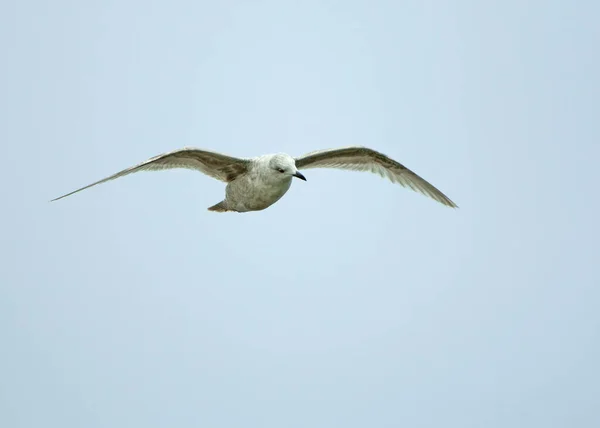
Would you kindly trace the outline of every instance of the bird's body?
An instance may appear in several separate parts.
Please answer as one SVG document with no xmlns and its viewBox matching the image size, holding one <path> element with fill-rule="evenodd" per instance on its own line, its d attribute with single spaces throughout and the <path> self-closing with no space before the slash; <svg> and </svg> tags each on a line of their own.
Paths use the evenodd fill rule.
<svg viewBox="0 0 600 428">
<path fill-rule="evenodd" d="M 279 200 L 288 191 L 291 186 L 293 176 L 288 174 L 272 174 L 268 164 L 277 156 L 285 159 L 285 155 L 280 154 L 276 155 L 267 155 L 251 160 L 247 173 L 242 174 L 226 185 L 226 198 L 221 202 L 210 208 L 208 210 L 221 212 L 228 211 L 243 212 L 264 210 Z"/>
<path fill-rule="evenodd" d="M 306 181 L 306 177 L 297 170 L 304 168 L 329 167 L 378 173 L 392 181 L 419 192 L 447 206 L 457 207 L 454 203 L 435 187 L 401 164 L 374 150 L 362 147 L 347 147 L 338 149 L 328 149 L 310 153 L 299 158 L 295 158 L 283 153 L 264 155 L 249 159 L 233 157 L 214 152 L 193 148 L 185 148 L 157 156 L 113 175 L 55 199 L 54 201 L 101 183 L 121 177 L 138 171 L 183 168 L 198 170 L 214 178 L 227 183 L 224 200 L 207 209 L 216 212 L 243 212 L 264 210 L 279 200 L 289 189 L 294 176 Z"/>
</svg>

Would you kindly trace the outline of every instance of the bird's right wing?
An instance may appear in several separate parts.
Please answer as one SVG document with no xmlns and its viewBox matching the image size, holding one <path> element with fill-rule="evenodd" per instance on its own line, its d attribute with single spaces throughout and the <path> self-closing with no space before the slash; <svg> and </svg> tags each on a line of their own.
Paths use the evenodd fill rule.
<svg viewBox="0 0 600 428">
<path fill-rule="evenodd" d="M 156 156 L 136 165 L 116 173 L 110 176 L 52 200 L 55 201 L 99 184 L 133 173 L 141 171 L 153 171 L 167 169 L 183 168 L 197 170 L 216 179 L 226 182 L 230 182 L 242 174 L 247 172 L 250 162 L 248 159 L 241 159 L 214 152 L 193 148 L 184 148 Z"/>
<path fill-rule="evenodd" d="M 431 198 L 447 206 L 457 208 L 456 204 L 430 183 L 400 163 L 377 151 L 364 147 L 355 146 L 335 149 L 328 149 L 312 152 L 296 159 L 297 169 L 326 167 L 359 171 L 367 171 L 375 173 L 387 178 L 391 181 L 413 190 Z"/>
</svg>

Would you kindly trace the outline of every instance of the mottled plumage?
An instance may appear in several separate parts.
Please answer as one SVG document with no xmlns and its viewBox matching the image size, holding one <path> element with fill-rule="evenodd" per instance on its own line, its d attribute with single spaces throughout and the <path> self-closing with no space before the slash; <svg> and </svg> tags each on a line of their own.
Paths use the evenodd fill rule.
<svg viewBox="0 0 600 428">
<path fill-rule="evenodd" d="M 157 156 L 98 181 L 52 200 L 60 199 L 96 185 L 139 171 L 150 171 L 177 168 L 185 168 L 197 170 L 227 183 L 225 200 L 207 208 L 212 211 L 219 212 L 233 211 L 242 212 L 263 210 L 278 201 L 289 190 L 293 176 L 306 180 L 298 170 L 311 168 L 326 167 L 377 173 L 393 182 L 421 193 L 449 207 L 457 207 L 447 196 L 425 180 L 401 164 L 381 153 L 364 147 L 348 147 L 316 151 L 295 159 L 286 154 L 265 155 L 254 158 L 237 158 L 214 152 L 193 148 L 184 148 Z"/>
</svg>

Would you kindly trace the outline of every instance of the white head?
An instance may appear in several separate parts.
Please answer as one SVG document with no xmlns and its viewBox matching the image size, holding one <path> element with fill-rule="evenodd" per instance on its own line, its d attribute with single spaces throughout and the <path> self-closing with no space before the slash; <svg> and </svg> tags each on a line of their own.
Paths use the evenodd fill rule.
<svg viewBox="0 0 600 428">
<path fill-rule="evenodd" d="M 303 174 L 300 173 L 296 167 L 294 158 L 286 154 L 276 154 L 271 157 L 269 163 L 269 167 L 276 173 L 284 177 L 290 176 L 299 178 L 305 181 L 307 181 Z"/>
</svg>

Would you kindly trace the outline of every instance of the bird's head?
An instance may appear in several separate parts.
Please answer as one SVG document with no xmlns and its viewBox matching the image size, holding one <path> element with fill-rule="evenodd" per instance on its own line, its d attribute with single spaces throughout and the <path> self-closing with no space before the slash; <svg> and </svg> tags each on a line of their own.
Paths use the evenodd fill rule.
<svg viewBox="0 0 600 428">
<path fill-rule="evenodd" d="M 286 154 L 275 154 L 271 159 L 268 166 L 278 174 L 282 176 L 290 176 L 299 178 L 305 181 L 307 181 L 303 174 L 300 173 L 296 167 L 294 158 Z"/>
</svg>

